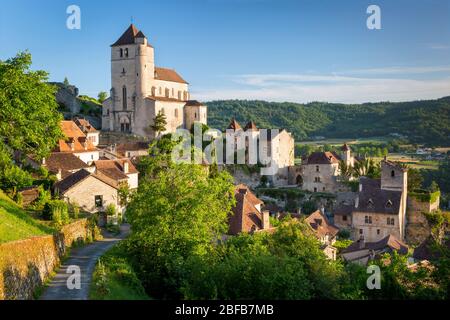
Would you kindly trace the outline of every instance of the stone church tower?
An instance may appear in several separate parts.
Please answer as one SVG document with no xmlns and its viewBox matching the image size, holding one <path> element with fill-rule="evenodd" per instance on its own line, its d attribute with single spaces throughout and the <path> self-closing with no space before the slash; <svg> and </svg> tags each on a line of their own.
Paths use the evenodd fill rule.
<svg viewBox="0 0 450 320">
<path fill-rule="evenodd" d="M 167 125 L 165 133 L 173 132 L 178 128 L 190 128 L 194 122 L 207 123 L 207 110 L 206 106 L 196 101 L 189 100 L 189 93 L 188 84 L 175 70 L 156 67 L 154 59 L 154 48 L 149 44 L 147 37 L 132 24 L 111 47 L 111 82 L 112 86 L 109 98 L 103 103 L 102 130 L 131 133 L 142 136 L 155 137 L 150 127 L 156 115 L 161 112 L 166 116 Z"/>
</svg>

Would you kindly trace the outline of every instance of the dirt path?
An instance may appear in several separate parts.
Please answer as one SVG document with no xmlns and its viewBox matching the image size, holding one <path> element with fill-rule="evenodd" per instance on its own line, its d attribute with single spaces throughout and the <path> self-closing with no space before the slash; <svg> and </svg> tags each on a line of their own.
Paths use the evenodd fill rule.
<svg viewBox="0 0 450 320">
<path fill-rule="evenodd" d="M 129 226 L 123 225 L 121 228 L 121 234 L 117 236 L 112 235 L 108 233 L 104 233 L 104 239 L 93 243 L 83 247 L 72 249 L 69 257 L 61 266 L 57 273 L 43 293 L 40 298 L 42 300 L 88 300 L 89 286 L 91 282 L 94 269 L 98 258 L 104 254 L 109 249 L 129 234 Z M 67 286 L 67 280 L 73 273 L 66 273 L 69 266 L 76 266 L 80 267 L 81 273 L 81 288 L 70 290 Z"/>
</svg>

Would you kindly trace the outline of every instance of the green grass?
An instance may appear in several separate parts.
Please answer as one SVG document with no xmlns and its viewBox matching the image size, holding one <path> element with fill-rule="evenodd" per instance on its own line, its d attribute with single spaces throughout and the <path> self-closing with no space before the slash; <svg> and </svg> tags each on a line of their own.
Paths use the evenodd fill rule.
<svg viewBox="0 0 450 320">
<path fill-rule="evenodd" d="M 149 300 L 149 299 L 141 283 L 127 259 L 119 243 L 100 258 L 95 269 L 89 295 L 89 299 L 94 300 Z"/>
<path fill-rule="evenodd" d="M 0 243 L 18 240 L 41 235 L 52 234 L 53 229 L 34 219 L 0 190 Z"/>
</svg>

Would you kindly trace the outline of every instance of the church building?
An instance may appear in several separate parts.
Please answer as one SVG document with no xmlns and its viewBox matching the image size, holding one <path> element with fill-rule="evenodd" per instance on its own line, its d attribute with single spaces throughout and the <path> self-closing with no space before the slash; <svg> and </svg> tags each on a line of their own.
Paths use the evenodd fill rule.
<svg viewBox="0 0 450 320">
<path fill-rule="evenodd" d="M 175 70 L 155 66 L 154 55 L 154 48 L 149 44 L 147 37 L 132 24 L 111 47 L 111 80 L 112 86 L 109 98 L 103 102 L 102 130 L 128 133 L 154 138 L 155 134 L 150 127 L 153 123 L 153 119 L 161 112 L 165 115 L 167 123 L 166 130 L 162 134 L 175 132 L 177 128 L 191 129 L 194 122 L 207 123 L 207 107 L 199 102 L 190 100 L 188 84 Z"/>
</svg>

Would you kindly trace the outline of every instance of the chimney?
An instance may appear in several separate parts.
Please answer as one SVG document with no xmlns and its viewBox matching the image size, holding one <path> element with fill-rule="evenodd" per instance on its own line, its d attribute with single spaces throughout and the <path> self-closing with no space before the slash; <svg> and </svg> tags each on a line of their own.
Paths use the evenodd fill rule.
<svg viewBox="0 0 450 320">
<path fill-rule="evenodd" d="M 126 174 L 130 173 L 129 172 L 129 165 L 128 161 L 124 161 L 123 166 L 123 172 Z"/>
<path fill-rule="evenodd" d="M 321 215 L 325 215 L 325 209 L 323 205 L 322 205 L 320 209 L 320 212 L 323 214 Z"/>
<path fill-rule="evenodd" d="M 62 170 L 63 169 L 59 168 L 57 173 L 56 176 L 56 177 L 58 181 L 62 180 Z"/>
<path fill-rule="evenodd" d="M 359 240 L 358 239 L 359 249 L 364 249 L 365 245 L 365 242 L 364 237 L 362 234 Z"/>
<path fill-rule="evenodd" d="M 71 151 L 75 151 L 75 143 L 73 138 L 70 138 L 70 139 L 68 143 L 69 147 L 70 147 Z"/>
<path fill-rule="evenodd" d="M 262 218 L 263 216 L 262 223 L 262 229 L 269 229 L 270 227 L 270 221 L 269 216 L 270 218 L 270 212 L 266 210 L 265 210 L 263 211 L 262 212 Z"/>
</svg>

